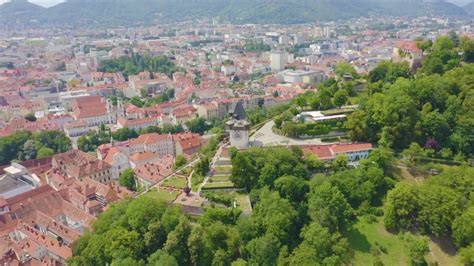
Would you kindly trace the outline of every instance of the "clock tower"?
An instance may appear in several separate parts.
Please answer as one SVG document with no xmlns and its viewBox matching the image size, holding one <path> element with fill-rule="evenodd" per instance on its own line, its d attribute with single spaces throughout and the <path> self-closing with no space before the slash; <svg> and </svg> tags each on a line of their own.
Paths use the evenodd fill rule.
<svg viewBox="0 0 474 266">
<path fill-rule="evenodd" d="M 232 119 L 226 123 L 227 128 L 229 132 L 231 145 L 239 149 L 249 148 L 249 137 L 250 123 L 247 121 L 245 111 L 242 102 L 238 102 L 235 108 L 235 110 L 232 114 Z"/>
</svg>

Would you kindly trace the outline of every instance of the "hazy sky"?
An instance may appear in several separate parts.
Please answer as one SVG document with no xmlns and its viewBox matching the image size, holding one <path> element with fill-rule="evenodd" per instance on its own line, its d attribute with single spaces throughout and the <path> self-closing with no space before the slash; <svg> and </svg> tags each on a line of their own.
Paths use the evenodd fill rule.
<svg viewBox="0 0 474 266">
<path fill-rule="evenodd" d="M 30 2 L 38 4 L 46 7 L 54 5 L 58 3 L 63 2 L 63 0 L 29 0 Z M 8 2 L 11 0 L 0 0 L 0 4 L 2 4 L 6 2 Z"/>
<path fill-rule="evenodd" d="M 44 6 L 48 7 L 64 1 L 65 0 L 28 0 L 31 2 Z M 446 1 L 451 2 L 459 5 L 463 5 L 468 3 L 472 1 L 473 0 L 448 0 Z M 2 4 L 5 2 L 11 1 L 9 0 L 0 0 L 0 4 Z"/>
</svg>

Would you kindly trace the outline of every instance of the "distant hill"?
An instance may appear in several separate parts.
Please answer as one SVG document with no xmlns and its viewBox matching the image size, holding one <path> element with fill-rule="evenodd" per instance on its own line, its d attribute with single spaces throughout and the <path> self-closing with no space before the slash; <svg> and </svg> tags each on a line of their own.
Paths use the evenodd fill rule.
<svg viewBox="0 0 474 266">
<path fill-rule="evenodd" d="M 474 16 L 474 2 L 472 2 L 468 4 L 463 7 L 466 12 L 472 16 Z"/>
<path fill-rule="evenodd" d="M 284 24 L 312 22 L 318 20 L 330 20 L 351 18 L 373 14 L 403 16 L 438 15 L 445 16 L 467 16 L 466 11 L 462 8 L 450 3 L 440 0 L 425 1 L 421 0 L 70 0 L 49 8 L 44 8 L 28 3 L 24 0 L 15 0 L 14 2 L 0 6 L 0 15 L 11 12 L 11 6 L 25 11 L 25 18 L 51 24 L 65 24 L 106 25 L 110 24 L 127 25 L 138 23 L 149 23 L 155 21 L 180 21 L 203 17 L 219 17 L 241 23 L 280 23 Z M 6 18 L 2 16 L 0 22 Z"/>
<path fill-rule="evenodd" d="M 12 24 L 24 24 L 29 22 L 30 20 L 38 18 L 46 9 L 38 5 L 31 3 L 26 0 L 14 0 L 10 2 L 7 2 L 0 6 L 0 23 L 11 25 Z"/>
</svg>

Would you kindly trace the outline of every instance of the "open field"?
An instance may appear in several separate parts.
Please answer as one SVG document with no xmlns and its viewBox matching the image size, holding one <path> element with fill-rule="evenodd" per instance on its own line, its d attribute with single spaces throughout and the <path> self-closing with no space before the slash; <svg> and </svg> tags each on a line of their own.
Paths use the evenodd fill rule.
<svg viewBox="0 0 474 266">
<path fill-rule="evenodd" d="M 399 235 L 388 232 L 384 227 L 382 218 L 378 218 L 377 222 L 371 223 L 368 222 L 362 217 L 353 227 L 352 229 L 344 233 L 344 236 L 348 238 L 349 244 L 354 251 L 354 256 L 352 260 L 353 265 L 373 265 L 376 257 L 373 252 L 378 247 L 387 253 L 380 252 L 380 258 L 385 265 L 409 265 L 408 256 L 408 252 L 403 239 Z M 432 241 L 430 241 L 430 252 L 426 257 L 427 262 L 436 262 L 440 265 L 448 265 L 452 266 L 461 265 L 457 256 L 450 255 L 443 250 L 439 245 Z"/>
<path fill-rule="evenodd" d="M 248 194 L 241 192 L 231 192 L 230 194 L 234 196 L 237 204 L 237 207 L 241 209 L 244 212 L 250 212 L 251 210 L 250 202 Z"/>
<path fill-rule="evenodd" d="M 185 179 L 183 178 L 177 177 L 173 177 L 168 179 L 163 182 L 163 185 L 168 186 L 172 186 L 178 188 L 185 188 L 187 184 Z"/>
<path fill-rule="evenodd" d="M 211 182 L 222 182 L 229 181 L 230 176 L 228 175 L 215 175 L 209 178 L 210 183 Z"/>
<path fill-rule="evenodd" d="M 229 181 L 226 181 L 224 182 L 208 183 L 202 188 L 206 190 L 213 189 L 220 189 L 233 188 L 234 186 L 234 184 L 233 183 Z"/>
<path fill-rule="evenodd" d="M 234 191 L 226 192 L 222 191 L 216 192 L 208 191 L 210 192 L 205 192 L 218 197 L 229 198 L 233 199 L 236 203 L 236 207 L 240 209 L 245 213 L 249 213 L 253 210 L 251 209 L 249 196 L 246 192 Z"/>
<path fill-rule="evenodd" d="M 154 189 L 152 190 L 142 196 L 149 197 L 160 200 L 169 201 L 174 201 L 178 195 L 179 193 L 175 191 L 168 191 L 164 189 L 161 189 L 159 190 Z"/>
</svg>

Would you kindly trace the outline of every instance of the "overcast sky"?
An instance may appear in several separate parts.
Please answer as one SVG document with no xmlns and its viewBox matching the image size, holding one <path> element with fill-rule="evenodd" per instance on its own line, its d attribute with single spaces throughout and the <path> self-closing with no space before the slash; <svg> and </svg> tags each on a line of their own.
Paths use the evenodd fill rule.
<svg viewBox="0 0 474 266">
<path fill-rule="evenodd" d="M 65 0 L 28 0 L 31 2 L 44 6 L 48 7 L 64 1 Z M 446 1 L 451 2 L 459 5 L 463 5 L 468 3 L 472 1 L 473 0 L 448 0 Z M 5 2 L 11 1 L 9 0 L 0 0 L 0 4 L 2 4 Z"/>
<path fill-rule="evenodd" d="M 54 5 L 58 3 L 63 2 L 63 0 L 29 0 L 30 2 L 38 4 L 44 6 L 48 7 Z M 0 0 L 0 4 L 2 4 L 6 2 L 8 2 L 11 0 Z"/>
</svg>

